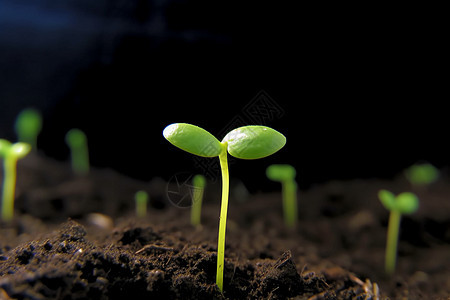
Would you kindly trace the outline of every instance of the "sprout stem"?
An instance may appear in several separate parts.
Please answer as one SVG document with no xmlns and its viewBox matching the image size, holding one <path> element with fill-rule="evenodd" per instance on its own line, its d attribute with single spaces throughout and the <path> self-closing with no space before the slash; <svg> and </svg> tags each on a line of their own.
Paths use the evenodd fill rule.
<svg viewBox="0 0 450 300">
<path fill-rule="evenodd" d="M 286 226 L 292 228 L 294 227 L 297 219 L 297 201 L 296 197 L 297 189 L 297 185 L 294 180 L 287 180 L 282 183 L 283 206 Z"/>
<path fill-rule="evenodd" d="M 201 224 L 201 218 L 202 200 L 204 192 L 205 182 L 205 178 L 201 175 L 195 175 L 192 181 L 193 183 L 193 191 L 191 213 L 191 223 L 193 226 L 197 226 Z"/>
<path fill-rule="evenodd" d="M 390 214 L 388 226 L 387 241 L 385 257 L 385 271 L 388 275 L 392 275 L 395 271 L 396 259 L 397 248 L 399 235 L 399 229 L 400 225 L 401 215 L 399 211 L 392 210 Z"/>
<path fill-rule="evenodd" d="M 12 220 L 14 211 L 14 201 L 15 193 L 16 177 L 16 173 L 17 159 L 14 157 L 10 158 L 5 158 L 4 163 L 4 176 L 3 189 L 2 200 L 3 198 L 2 205 L 2 219 L 8 222 Z"/>
<path fill-rule="evenodd" d="M 220 163 L 222 176 L 222 192 L 221 209 L 219 223 L 218 246 L 217 262 L 217 266 L 216 283 L 222 293 L 223 289 L 224 263 L 225 241 L 226 228 L 227 214 L 228 205 L 229 187 L 229 175 L 227 157 L 227 142 L 224 143 L 222 143 L 223 150 L 219 156 Z"/>
</svg>

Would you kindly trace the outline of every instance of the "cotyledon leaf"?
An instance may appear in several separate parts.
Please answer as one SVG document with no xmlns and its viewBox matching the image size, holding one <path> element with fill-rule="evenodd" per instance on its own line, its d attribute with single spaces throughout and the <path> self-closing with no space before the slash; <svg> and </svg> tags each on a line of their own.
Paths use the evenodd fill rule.
<svg viewBox="0 0 450 300">
<path fill-rule="evenodd" d="M 166 139 L 175 146 L 183 150 L 196 155 L 204 157 L 215 157 L 219 155 L 223 149 L 221 143 L 209 132 L 195 125 L 184 123 L 176 123 L 169 125 L 164 129 L 163 134 Z"/>
<path fill-rule="evenodd" d="M 240 127 L 229 132 L 222 141 L 222 143 L 227 143 L 227 149 L 231 156 L 243 159 L 259 159 L 270 155 L 281 149 L 286 144 L 286 139 L 284 135 L 273 129 L 265 126 L 253 125 Z"/>
</svg>

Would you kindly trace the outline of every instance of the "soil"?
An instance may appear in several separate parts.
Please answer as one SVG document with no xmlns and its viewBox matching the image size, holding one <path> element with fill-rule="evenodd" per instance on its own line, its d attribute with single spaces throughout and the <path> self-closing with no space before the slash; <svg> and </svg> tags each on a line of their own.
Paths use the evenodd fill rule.
<svg viewBox="0 0 450 300">
<path fill-rule="evenodd" d="M 201 226 L 195 227 L 189 224 L 189 209 L 173 198 L 185 193 L 181 187 L 159 179 L 143 182 L 128 178 L 110 170 L 92 170 L 88 176 L 78 177 L 72 174 L 68 165 L 34 154 L 19 162 L 15 219 L 10 223 L 0 223 L 0 299 L 193 299 L 450 299 L 450 189 L 449 178 L 444 175 L 429 187 L 420 189 L 411 187 L 401 174 L 393 180 L 372 179 L 330 182 L 299 191 L 299 220 L 294 229 L 287 229 L 282 220 L 281 194 L 277 193 L 245 194 L 240 184 L 232 182 L 226 241 L 224 291 L 220 292 L 215 284 L 217 235 L 220 200 L 220 185 L 215 181 L 208 184 L 203 205 Z M 382 187 L 393 192 L 414 191 L 421 201 L 419 212 L 402 218 L 396 274 L 389 278 L 384 273 L 384 252 L 388 214 L 377 198 L 377 193 Z M 133 195 L 138 190 L 146 190 L 150 196 L 147 218 L 135 218 Z"/>
</svg>

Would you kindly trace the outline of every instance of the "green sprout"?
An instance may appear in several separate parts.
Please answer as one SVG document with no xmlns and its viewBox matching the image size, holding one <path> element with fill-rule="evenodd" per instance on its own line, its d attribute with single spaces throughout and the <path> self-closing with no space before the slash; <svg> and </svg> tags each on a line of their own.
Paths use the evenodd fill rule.
<svg viewBox="0 0 450 300">
<path fill-rule="evenodd" d="M 269 127 L 253 125 L 240 127 L 231 131 L 225 136 L 221 142 L 210 133 L 203 129 L 194 125 L 183 123 L 176 123 L 167 126 L 163 132 L 164 137 L 175 146 L 189 153 L 203 157 L 219 157 L 222 177 L 222 195 L 218 239 L 217 267 L 216 284 L 222 292 L 223 290 L 224 257 L 225 247 L 225 239 L 229 189 L 229 175 L 228 168 L 227 153 L 237 158 L 246 159 L 259 159 L 270 155 L 278 151 L 285 145 L 286 139 L 284 135 Z"/>
<path fill-rule="evenodd" d="M 2 220 L 7 221 L 12 220 L 14 212 L 14 203 L 16 182 L 17 172 L 17 161 L 22 158 L 26 156 L 31 150 L 31 146 L 27 143 L 19 142 L 13 144 L 6 140 L 0 138 L 0 157 L 3 157 L 4 161 L 3 169 L 4 169 L 3 183 L 2 202 L 2 209 L 1 214 Z"/>
<path fill-rule="evenodd" d="M 439 170 L 432 165 L 428 163 L 422 164 L 416 164 L 412 166 L 405 170 L 405 176 L 413 186 L 426 186 L 434 182 L 438 179 L 439 175 Z"/>
<path fill-rule="evenodd" d="M 141 190 L 135 193 L 135 201 L 136 213 L 137 217 L 142 218 L 146 217 L 147 213 L 148 194 L 146 191 Z"/>
<path fill-rule="evenodd" d="M 282 192 L 283 206 L 284 218 L 286 226 L 293 228 L 297 220 L 297 185 L 295 181 L 296 171 L 294 167 L 290 165 L 284 164 L 276 164 L 269 166 L 266 170 L 266 176 L 271 180 L 281 182 L 282 186 Z"/>
<path fill-rule="evenodd" d="M 392 275 L 395 270 L 399 232 L 401 217 L 402 214 L 410 214 L 416 211 L 419 205 L 419 200 L 415 194 L 408 192 L 401 193 L 396 196 L 388 190 L 379 190 L 378 196 L 384 207 L 390 211 L 389 223 L 388 224 L 387 240 L 385 256 L 385 271 L 388 275 Z"/>
<path fill-rule="evenodd" d="M 204 190 L 206 184 L 206 180 L 204 176 L 199 174 L 193 177 L 192 181 L 193 187 L 193 191 L 191 213 L 191 224 L 194 226 L 199 226 L 201 223 L 201 214 L 202 202 Z"/>
<path fill-rule="evenodd" d="M 19 141 L 26 143 L 31 145 L 32 149 L 37 150 L 37 138 L 42 128 L 42 118 L 40 113 L 34 109 L 30 108 L 24 110 L 20 112 L 16 119 L 15 126 L 15 130 Z"/>
<path fill-rule="evenodd" d="M 78 175 L 85 175 L 89 173 L 89 156 L 87 142 L 87 138 L 84 132 L 75 128 L 68 131 L 66 135 L 66 142 L 70 149 L 71 153 L 71 162 L 73 171 Z"/>
</svg>

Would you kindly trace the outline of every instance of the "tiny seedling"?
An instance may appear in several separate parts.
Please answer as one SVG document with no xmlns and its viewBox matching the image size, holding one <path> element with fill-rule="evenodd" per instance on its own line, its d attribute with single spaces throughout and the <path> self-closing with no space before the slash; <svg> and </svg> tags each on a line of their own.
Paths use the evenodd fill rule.
<svg viewBox="0 0 450 300">
<path fill-rule="evenodd" d="M 193 190 L 192 199 L 191 216 L 191 224 L 194 226 L 199 226 L 201 223 L 201 214 L 202 202 L 206 180 L 204 176 L 199 174 L 194 176 L 192 180 Z"/>
<path fill-rule="evenodd" d="M 426 186 L 434 182 L 438 179 L 439 175 L 439 170 L 432 165 L 428 163 L 422 164 L 416 164 L 412 166 L 405 170 L 405 175 L 409 182 L 414 186 Z"/>
<path fill-rule="evenodd" d="M 15 130 L 19 141 L 21 142 L 28 143 L 35 151 L 37 148 L 37 138 L 42 128 L 42 118 L 40 113 L 34 109 L 30 108 L 24 110 L 20 112 L 16 119 L 15 126 Z"/>
<path fill-rule="evenodd" d="M 19 142 L 13 144 L 6 140 L 0 138 L 0 157 L 3 157 L 4 162 L 3 166 L 4 172 L 3 181 L 2 204 L 2 210 L 1 212 L 2 220 L 7 221 L 12 220 L 14 212 L 14 203 L 16 182 L 17 172 L 17 161 L 22 158 L 26 156 L 31 150 L 31 146 L 27 143 Z"/>
<path fill-rule="evenodd" d="M 266 176 L 271 180 L 281 182 L 282 186 L 282 192 L 283 206 L 284 218 L 286 226 L 293 228 L 297 220 L 297 185 L 295 181 L 296 171 L 294 167 L 290 165 L 284 164 L 276 164 L 269 166 L 266 170 Z"/>
<path fill-rule="evenodd" d="M 135 193 L 135 201 L 136 213 L 137 217 L 142 218 L 146 217 L 147 213 L 148 194 L 146 191 L 141 190 Z"/>
<path fill-rule="evenodd" d="M 85 175 L 89 173 L 89 155 L 88 151 L 87 138 L 84 132 L 78 129 L 72 129 L 67 132 L 66 137 L 66 142 L 71 152 L 71 159 L 72 169 L 76 175 Z"/>
<path fill-rule="evenodd" d="M 270 155 L 278 151 L 286 144 L 286 137 L 274 129 L 264 126 L 246 126 L 240 127 L 231 131 L 225 136 L 221 142 L 217 139 L 209 132 L 197 126 L 185 123 L 176 123 L 167 126 L 163 132 L 164 137 L 175 146 L 183 150 L 192 154 L 204 157 L 219 157 L 222 176 L 222 195 L 218 239 L 217 268 L 216 283 L 220 290 L 223 291 L 224 258 L 225 246 L 225 238 L 228 202 L 229 190 L 229 175 L 228 168 L 227 153 L 237 158 L 244 159 L 259 159 Z"/>
<path fill-rule="evenodd" d="M 401 217 L 402 214 L 410 214 L 416 211 L 419 205 L 419 200 L 415 194 L 408 192 L 401 193 L 396 196 L 388 190 L 379 190 L 378 196 L 384 207 L 390 211 L 390 214 L 388 226 L 387 239 L 385 257 L 385 271 L 387 275 L 392 275 L 395 270 L 399 232 Z"/>
</svg>

